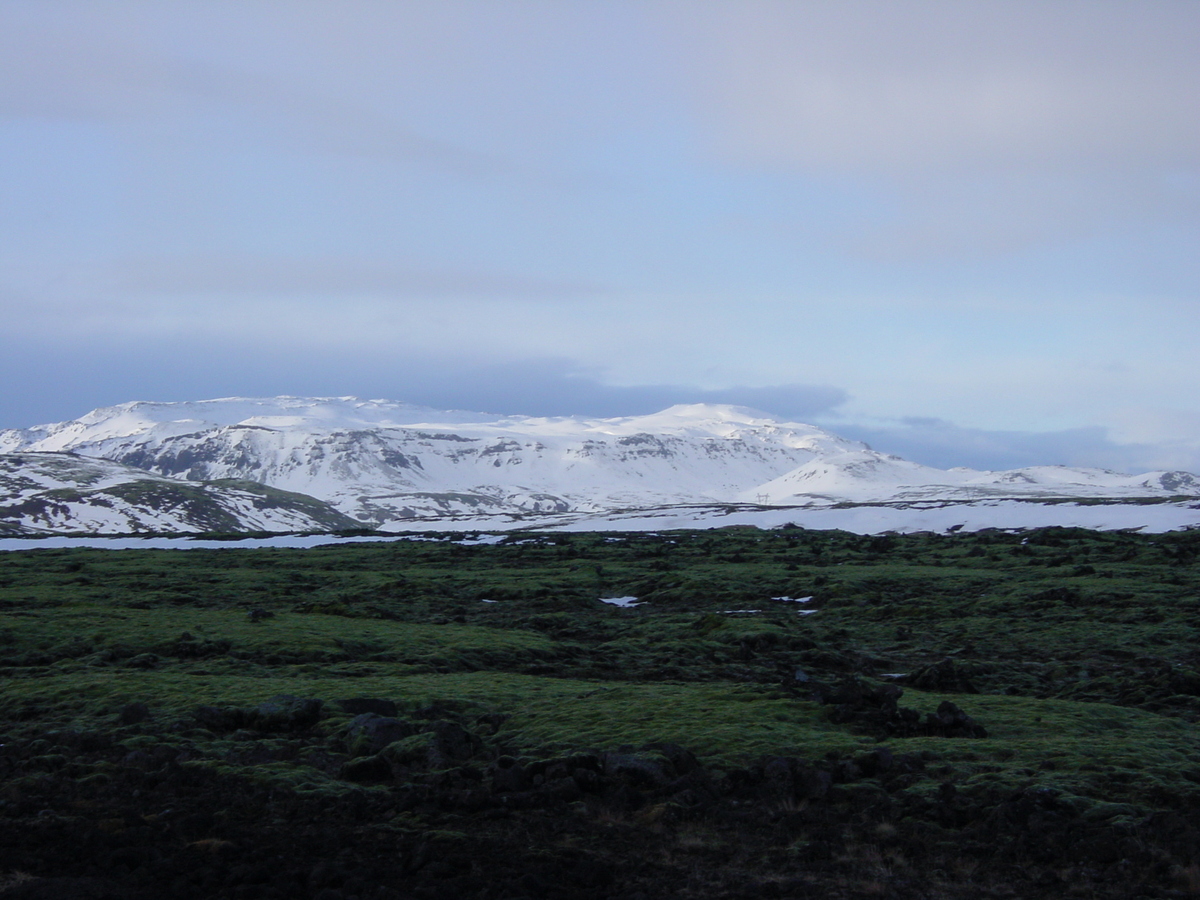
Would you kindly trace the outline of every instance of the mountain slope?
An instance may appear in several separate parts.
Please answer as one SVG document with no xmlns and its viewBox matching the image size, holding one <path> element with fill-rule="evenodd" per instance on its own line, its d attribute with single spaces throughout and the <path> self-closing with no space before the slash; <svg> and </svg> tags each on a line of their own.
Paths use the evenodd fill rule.
<svg viewBox="0 0 1200 900">
<path fill-rule="evenodd" d="M 0 454 L 0 531 L 7 533 L 85 532 L 92 533 L 288 531 L 320 530 L 325 531 L 355 527 L 355 523 L 317 499 L 251 482 L 188 482 L 161 476 L 106 460 L 85 458 L 69 453 L 26 453 Z"/>
<path fill-rule="evenodd" d="M 1132 476 L 1092 469 L 1038 467 L 1001 473 L 934 469 L 884 454 L 816 428 L 740 407 L 682 404 L 652 415 L 609 419 L 524 417 L 441 410 L 379 400 L 280 397 L 267 399 L 236 398 L 182 403 L 137 402 L 96 410 L 74 421 L 0 433 L 0 451 L 72 452 L 112 460 L 169 478 L 190 481 L 240 479 L 317 497 L 359 523 L 374 525 L 426 517 L 587 512 L 681 504 L 746 503 L 802 505 L 848 501 L 957 500 L 990 498 L 1145 497 L 1200 494 L 1200 481 L 1186 472 Z"/>
</svg>

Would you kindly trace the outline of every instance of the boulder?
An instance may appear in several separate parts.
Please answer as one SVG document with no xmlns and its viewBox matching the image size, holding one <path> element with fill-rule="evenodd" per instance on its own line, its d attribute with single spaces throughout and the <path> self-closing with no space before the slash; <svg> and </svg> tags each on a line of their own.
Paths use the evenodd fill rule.
<svg viewBox="0 0 1200 900">
<path fill-rule="evenodd" d="M 455 723 L 442 721 L 434 723 L 431 729 L 408 736 L 389 744 L 379 753 L 395 766 L 427 768 L 437 770 L 452 768 L 470 759 L 483 748 L 482 741 Z"/>
<path fill-rule="evenodd" d="M 346 739 L 348 750 L 352 756 L 365 756 L 377 753 L 389 745 L 412 736 L 418 732 L 418 726 L 413 723 L 367 711 L 357 715 L 346 727 Z"/>
<path fill-rule="evenodd" d="M 207 705 L 199 707 L 193 712 L 193 716 L 201 726 L 215 732 L 223 732 L 246 728 L 262 732 L 306 731 L 315 726 L 320 717 L 323 705 L 321 700 L 282 694 L 275 696 L 253 708 L 224 707 Z"/>
<path fill-rule="evenodd" d="M 337 701 L 338 706 L 346 713 L 357 716 L 368 713 L 383 717 L 394 718 L 398 715 L 398 707 L 394 701 L 372 698 L 349 698 Z"/>
<path fill-rule="evenodd" d="M 429 756 L 429 767 L 440 769 L 468 760 L 483 748 L 483 744 L 481 740 L 456 723 L 449 721 L 438 721 L 433 723 L 433 739 L 430 745 Z"/>
<path fill-rule="evenodd" d="M 661 788 L 666 786 L 673 780 L 666 760 L 647 754 L 610 752 L 602 755 L 603 774 L 609 777 L 618 778 L 635 787 L 646 788 Z"/>
<path fill-rule="evenodd" d="M 524 768 L 513 758 L 509 756 L 501 756 L 490 768 L 493 791 L 497 793 L 524 791 L 530 785 L 530 780 Z"/>
<path fill-rule="evenodd" d="M 392 767 L 387 760 L 379 756 L 369 756 L 348 760 L 341 768 L 340 777 L 345 780 L 361 784 L 371 784 L 391 781 L 392 777 Z"/>
<path fill-rule="evenodd" d="M 902 681 L 920 690 L 977 694 L 978 690 L 955 664 L 953 660 L 946 658 L 937 663 L 922 667 L 903 677 Z"/>
<path fill-rule="evenodd" d="M 201 727 L 214 732 L 222 732 L 235 730 L 244 727 L 248 724 L 250 710 L 234 707 L 224 707 L 209 705 L 199 706 L 192 714 Z"/>
<path fill-rule="evenodd" d="M 939 706 L 936 713 L 928 714 L 922 726 L 922 733 L 933 736 L 975 738 L 986 738 L 988 734 L 985 728 L 977 723 L 952 702 L 944 700 Z"/>
<path fill-rule="evenodd" d="M 250 717 L 250 726 L 260 731 L 270 732 L 291 731 L 303 731 L 311 729 L 319 720 L 323 705 L 322 700 L 298 697 L 281 693 L 258 705 Z"/>
</svg>

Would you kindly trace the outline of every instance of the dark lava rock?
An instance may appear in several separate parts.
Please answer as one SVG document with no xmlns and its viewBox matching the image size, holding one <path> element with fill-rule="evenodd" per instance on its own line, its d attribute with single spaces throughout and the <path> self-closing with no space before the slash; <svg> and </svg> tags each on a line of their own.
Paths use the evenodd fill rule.
<svg viewBox="0 0 1200 900">
<path fill-rule="evenodd" d="M 880 736 L 933 736 L 963 738 L 987 737 L 987 731 L 953 703 L 946 701 L 939 706 L 937 712 L 928 714 L 922 723 L 919 712 L 897 705 L 904 691 L 896 685 L 871 686 L 855 678 L 848 678 L 841 682 L 824 697 L 824 702 L 833 706 L 827 713 L 827 719 L 836 724 L 850 724 Z M 880 771 L 877 762 L 867 764 L 873 767 L 872 771 Z"/>
<path fill-rule="evenodd" d="M 783 757 L 775 757 L 766 761 L 762 766 L 763 792 L 769 795 L 774 794 L 784 797 L 791 797 L 794 793 L 794 760 Z"/>
<path fill-rule="evenodd" d="M 433 723 L 422 728 L 411 723 L 400 723 L 410 728 L 409 736 L 390 743 L 382 749 L 381 754 L 392 763 L 394 767 L 441 770 L 454 768 L 471 759 L 485 747 L 482 741 L 456 723 L 442 721 Z M 364 745 L 365 739 L 352 747 Z"/>
<path fill-rule="evenodd" d="M 201 726 L 215 732 L 223 732 L 246 728 L 251 728 L 261 732 L 305 731 L 312 728 L 319 720 L 323 704 L 321 700 L 296 697 L 292 695 L 277 695 L 252 708 L 205 706 L 198 707 L 192 714 Z"/>
<path fill-rule="evenodd" d="M 668 768 L 669 763 L 651 756 L 632 753 L 603 753 L 602 758 L 603 772 L 606 776 L 619 778 L 635 787 L 652 788 L 660 788 L 670 784 L 672 773 Z"/>
<path fill-rule="evenodd" d="M 147 769 L 152 767 L 156 764 L 156 760 L 151 754 L 141 750 L 133 750 L 126 754 L 121 761 L 121 765 L 133 768 Z"/>
<path fill-rule="evenodd" d="M 986 738 L 988 733 L 985 728 L 977 723 L 952 702 L 944 700 L 939 706 L 937 712 L 928 714 L 922 726 L 922 732 L 934 736 L 976 738 Z"/>
<path fill-rule="evenodd" d="M 348 698 L 337 701 L 338 706 L 346 713 L 357 716 L 368 713 L 383 717 L 396 717 L 398 713 L 398 707 L 394 701 L 372 698 Z"/>
<path fill-rule="evenodd" d="M 516 760 L 509 756 L 501 756 L 490 769 L 492 778 L 492 790 L 497 793 L 523 791 L 530 785 L 530 779 L 525 770 Z"/>
<path fill-rule="evenodd" d="M 207 705 L 199 707 L 193 712 L 193 716 L 199 725 L 211 731 L 217 732 L 232 731 L 247 725 L 250 714 L 248 710 L 236 707 L 222 707 Z"/>
<path fill-rule="evenodd" d="M 914 736 L 918 733 L 920 717 L 915 710 L 899 707 L 897 702 L 904 692 L 901 688 L 892 684 L 873 686 L 852 677 L 839 682 L 824 698 L 824 702 L 834 707 L 826 713 L 830 721 L 836 724 L 850 724 L 879 735 Z"/>
<path fill-rule="evenodd" d="M 970 681 L 966 675 L 957 668 L 953 660 L 947 658 L 935 664 L 922 667 L 902 678 L 903 682 L 921 690 L 977 694 L 978 690 Z"/>
<path fill-rule="evenodd" d="M 260 731 L 274 732 L 285 731 L 302 731 L 310 729 L 318 723 L 323 705 L 320 699 L 302 698 L 282 693 L 273 697 L 262 703 L 255 709 L 250 722 L 251 726 Z"/>
<path fill-rule="evenodd" d="M 885 747 L 880 747 L 855 758 L 855 763 L 866 777 L 875 777 L 890 770 L 895 764 L 895 757 L 891 750 Z"/>
<path fill-rule="evenodd" d="M 438 721 L 433 724 L 434 739 L 431 743 L 429 753 L 429 763 L 432 768 L 445 768 L 455 763 L 468 760 L 484 747 L 481 740 L 456 723 L 448 721 Z"/>
<path fill-rule="evenodd" d="M 392 768 L 388 761 L 378 756 L 369 756 L 348 760 L 342 767 L 340 777 L 346 780 L 362 784 L 370 784 L 386 782 L 392 780 Z"/>
<path fill-rule="evenodd" d="M 819 800 L 826 797 L 832 788 L 833 780 L 831 774 L 825 770 L 806 766 L 798 766 L 794 778 L 796 798 L 801 799 Z"/>
<path fill-rule="evenodd" d="M 689 750 L 677 744 L 660 742 L 645 745 L 642 749 L 646 751 L 654 751 L 658 753 L 668 761 L 675 775 L 685 775 L 700 768 L 700 764 L 695 755 Z"/>
<path fill-rule="evenodd" d="M 366 711 L 358 715 L 346 726 L 346 738 L 349 752 L 355 756 L 371 755 L 377 753 L 388 745 L 418 733 L 421 729 L 412 723 Z"/>
</svg>

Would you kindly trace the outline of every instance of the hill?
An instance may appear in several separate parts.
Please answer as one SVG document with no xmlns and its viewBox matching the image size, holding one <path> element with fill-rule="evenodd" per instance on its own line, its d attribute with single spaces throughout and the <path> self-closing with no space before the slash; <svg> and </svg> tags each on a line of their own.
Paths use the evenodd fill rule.
<svg viewBox="0 0 1200 900">
<path fill-rule="evenodd" d="M 245 481 L 311 497 L 329 505 L 358 526 L 395 528 L 426 520 L 487 517 L 520 517 L 523 521 L 691 506 L 736 505 L 825 507 L 842 503 L 955 503 L 1011 499 L 1030 500 L 1160 499 L 1200 495 L 1200 480 L 1184 471 L 1128 475 L 1099 469 L 1041 466 L 1002 472 L 931 469 L 808 425 L 784 421 L 759 411 L 724 405 L 681 405 L 647 416 L 600 419 L 578 417 L 538 418 L 440 410 L 381 400 L 279 397 L 171 403 L 134 402 L 97 410 L 70 422 L 0 432 L 0 451 L 11 453 L 69 453 L 104 459 L 180 482 Z"/>
</svg>

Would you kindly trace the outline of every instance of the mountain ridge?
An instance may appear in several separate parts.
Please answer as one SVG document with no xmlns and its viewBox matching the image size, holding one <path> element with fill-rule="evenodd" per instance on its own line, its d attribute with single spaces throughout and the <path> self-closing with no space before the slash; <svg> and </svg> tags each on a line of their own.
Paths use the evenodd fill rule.
<svg viewBox="0 0 1200 900">
<path fill-rule="evenodd" d="M 247 481 L 181 481 L 108 460 L 85 457 L 66 452 L 21 452 L 0 454 L 0 533 L 23 534 L 178 532 L 183 533 L 258 531 L 325 531 L 352 528 L 357 524 L 318 499 Z"/>
<path fill-rule="evenodd" d="M 137 401 L 97 409 L 67 422 L 0 431 L 0 453 L 72 453 L 123 464 L 162 478 L 188 482 L 248 481 L 315 498 L 362 527 L 396 527 L 406 521 L 444 517 L 548 515 L 691 504 L 755 503 L 767 506 L 803 506 L 842 503 L 995 499 L 1142 498 L 1200 495 L 1200 479 L 1188 472 L 1163 472 L 1129 475 L 1098 469 L 1043 465 L 1001 472 L 932 468 L 875 450 L 812 425 L 787 421 L 759 410 L 728 405 L 680 404 L 650 415 L 602 418 L 499 415 L 350 397 L 283 397 L 171 402 Z"/>
</svg>

